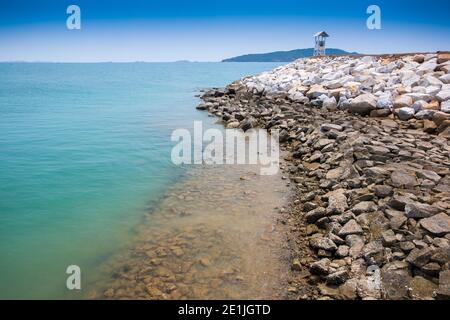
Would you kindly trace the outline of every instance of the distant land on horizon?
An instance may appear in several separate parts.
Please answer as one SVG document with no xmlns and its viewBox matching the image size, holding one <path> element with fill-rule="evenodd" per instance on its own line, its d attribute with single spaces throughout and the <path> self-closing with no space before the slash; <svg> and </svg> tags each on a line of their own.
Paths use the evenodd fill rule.
<svg viewBox="0 0 450 320">
<path fill-rule="evenodd" d="M 222 60 L 222 62 L 290 62 L 300 58 L 303 58 L 313 56 L 314 48 L 306 48 L 304 49 L 298 49 L 287 51 L 279 51 L 266 53 L 254 54 L 248 54 L 234 57 Z M 326 49 L 326 55 L 340 55 L 359 54 L 356 52 L 348 52 L 344 50 L 334 48 Z"/>
</svg>

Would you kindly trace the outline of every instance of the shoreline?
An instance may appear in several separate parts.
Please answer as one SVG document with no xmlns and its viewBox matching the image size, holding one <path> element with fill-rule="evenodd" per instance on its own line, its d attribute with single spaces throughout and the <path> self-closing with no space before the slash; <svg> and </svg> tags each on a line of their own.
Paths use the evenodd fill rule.
<svg viewBox="0 0 450 320">
<path fill-rule="evenodd" d="M 206 111 L 220 118 L 226 127 L 280 129 L 280 144 L 288 153 L 284 173 L 288 174 L 297 197 L 292 202 L 290 230 L 287 235 L 294 255 L 291 263 L 292 277 L 285 287 L 291 299 L 448 299 L 450 280 L 450 162 L 450 115 L 447 110 L 449 67 L 448 56 L 431 55 L 404 55 L 387 59 L 372 57 L 345 57 L 302 59 L 257 76 L 243 78 L 223 88 L 214 88 L 204 93 L 197 109 Z M 324 66 L 313 62 L 322 59 Z M 335 77 L 336 70 L 345 70 Z M 321 71 L 329 66 L 326 75 Z"/>
<path fill-rule="evenodd" d="M 281 176 L 259 176 L 257 166 L 246 166 L 238 165 L 216 166 L 189 167 L 184 178 L 172 186 L 159 204 L 137 228 L 136 233 L 128 248 L 103 265 L 104 279 L 91 285 L 94 289 L 87 294 L 89 299 L 281 299 L 287 298 L 284 286 L 289 277 L 289 251 L 286 247 L 285 231 L 286 221 L 284 205 L 288 203 L 289 190 Z M 266 188 L 269 184 L 274 188 Z"/>
</svg>

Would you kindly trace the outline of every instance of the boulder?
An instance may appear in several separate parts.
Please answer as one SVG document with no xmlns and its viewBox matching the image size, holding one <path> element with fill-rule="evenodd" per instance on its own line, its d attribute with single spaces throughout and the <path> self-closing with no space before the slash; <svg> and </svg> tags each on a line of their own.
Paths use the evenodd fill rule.
<svg viewBox="0 0 450 320">
<path fill-rule="evenodd" d="M 399 300 L 408 298 L 408 290 L 409 284 L 412 279 L 408 272 L 407 267 L 397 266 L 395 262 L 386 264 L 381 270 L 381 275 L 383 298 L 393 300 Z"/>
<path fill-rule="evenodd" d="M 356 220 L 353 219 L 349 221 L 339 230 L 338 235 L 342 237 L 353 234 L 362 234 L 363 232 L 362 228 L 361 227 L 356 221 Z"/>
<path fill-rule="evenodd" d="M 434 296 L 437 289 L 437 285 L 431 281 L 425 278 L 420 276 L 415 276 L 409 283 L 410 291 L 410 295 L 413 299 L 422 300 L 430 300 L 434 299 Z"/>
<path fill-rule="evenodd" d="M 401 120 L 406 121 L 414 117 L 415 111 L 412 107 L 402 107 L 398 109 L 397 114 L 398 118 Z"/>
<path fill-rule="evenodd" d="M 328 210 L 331 214 L 335 214 L 344 213 L 348 208 L 347 199 L 345 195 L 345 190 L 343 189 L 337 189 L 333 191 L 332 191 L 327 194 L 328 200 Z"/>
<path fill-rule="evenodd" d="M 448 101 L 445 101 L 441 103 L 441 107 L 440 110 L 445 113 L 450 113 L 450 100 L 446 100 Z"/>
<path fill-rule="evenodd" d="M 306 93 L 307 98 L 314 99 L 320 97 L 321 95 L 325 95 L 328 96 L 328 90 L 327 90 L 321 85 L 313 85 L 309 88 L 311 89 Z"/>
<path fill-rule="evenodd" d="M 369 115 L 372 110 L 376 109 L 377 103 L 376 97 L 370 93 L 366 93 L 358 96 L 351 101 L 348 110 L 353 113 L 364 115 Z"/>
<path fill-rule="evenodd" d="M 450 217 L 445 213 L 440 213 L 435 215 L 428 218 L 423 219 L 419 222 L 421 226 L 432 234 L 436 236 L 445 236 L 445 235 L 450 233 Z"/>
<path fill-rule="evenodd" d="M 420 268 L 427 264 L 429 261 L 433 253 L 432 249 L 428 247 L 421 249 L 416 248 L 411 251 L 408 256 L 405 260 L 416 267 Z"/>
<path fill-rule="evenodd" d="M 331 251 L 335 251 L 337 250 L 337 246 L 336 245 L 331 239 L 324 237 L 314 237 L 310 240 L 310 244 L 312 248 L 320 250 Z"/>
<path fill-rule="evenodd" d="M 417 172 L 417 177 L 424 179 L 427 179 L 437 183 L 441 180 L 441 176 L 439 176 L 436 172 L 429 170 L 421 170 Z"/>
<path fill-rule="evenodd" d="M 396 170 L 392 172 L 391 177 L 392 184 L 396 187 L 403 187 L 401 186 L 408 187 L 413 187 L 417 185 L 418 185 L 417 179 L 416 178 L 414 174 L 403 170 Z"/>
<path fill-rule="evenodd" d="M 328 98 L 328 97 L 323 100 L 323 102 L 322 107 L 327 109 L 328 110 L 333 111 L 337 109 L 337 102 L 335 98 L 335 97 Z"/>
<path fill-rule="evenodd" d="M 440 126 L 444 121 L 449 120 L 450 120 L 450 114 L 443 112 L 438 111 L 433 114 L 433 120 L 437 126 Z"/>
<path fill-rule="evenodd" d="M 306 213 L 304 217 L 308 223 L 314 223 L 318 220 L 326 216 L 327 214 L 326 209 L 322 207 L 318 207 L 318 208 L 312 210 Z"/>
<path fill-rule="evenodd" d="M 393 189 L 391 186 L 385 185 L 376 185 L 374 188 L 374 192 L 376 196 L 380 198 L 384 198 L 392 195 L 393 193 Z"/>
<path fill-rule="evenodd" d="M 450 99 L 450 90 L 443 90 L 439 92 L 436 96 L 437 99 L 441 102 L 446 101 Z"/>
<path fill-rule="evenodd" d="M 377 240 L 370 242 L 364 246 L 362 250 L 362 254 L 365 260 L 368 265 L 381 265 L 384 261 L 384 248 L 381 241 Z"/>
<path fill-rule="evenodd" d="M 357 215 L 367 212 L 372 212 L 377 210 L 377 207 L 375 203 L 371 201 L 362 201 L 358 203 L 351 209 L 353 213 L 354 213 Z"/>
<path fill-rule="evenodd" d="M 394 106 L 393 101 L 389 98 L 379 98 L 377 102 L 376 107 L 380 109 L 392 109 Z"/>
<path fill-rule="evenodd" d="M 413 103 L 413 99 L 409 96 L 407 95 L 403 95 L 398 97 L 397 97 L 394 102 L 394 108 L 397 109 L 407 107 L 411 107 Z"/>
<path fill-rule="evenodd" d="M 427 218 L 433 216 L 437 214 L 442 210 L 438 208 L 424 203 L 414 202 L 413 202 L 405 205 L 405 212 L 407 217 L 410 218 Z"/>
<path fill-rule="evenodd" d="M 445 84 L 450 84 L 450 74 L 445 74 L 440 77 L 439 76 L 439 80 Z"/>
<path fill-rule="evenodd" d="M 420 120 L 429 119 L 427 120 L 432 119 L 435 112 L 434 110 L 420 110 L 422 111 L 418 111 L 415 115 L 415 118 Z"/>
<path fill-rule="evenodd" d="M 329 273 L 329 269 L 330 261 L 328 258 L 324 258 L 320 260 L 311 264 L 310 267 L 310 272 L 314 274 L 321 275 L 326 275 Z"/>
</svg>

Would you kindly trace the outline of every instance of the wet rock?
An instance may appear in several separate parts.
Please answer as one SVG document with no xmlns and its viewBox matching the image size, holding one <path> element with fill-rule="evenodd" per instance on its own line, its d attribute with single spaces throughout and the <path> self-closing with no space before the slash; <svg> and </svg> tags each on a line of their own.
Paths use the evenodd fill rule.
<svg viewBox="0 0 450 320">
<path fill-rule="evenodd" d="M 228 129 L 235 129 L 239 127 L 240 123 L 237 121 L 231 121 L 233 122 L 229 122 L 226 127 Z"/>
<path fill-rule="evenodd" d="M 289 138 L 289 132 L 288 134 L 287 130 L 282 130 L 279 134 L 279 142 L 282 143 L 286 142 Z"/>
<path fill-rule="evenodd" d="M 253 128 L 254 126 L 254 121 L 253 121 L 250 119 L 246 119 L 244 120 L 240 123 L 240 127 L 244 132 L 248 130 Z"/>
</svg>

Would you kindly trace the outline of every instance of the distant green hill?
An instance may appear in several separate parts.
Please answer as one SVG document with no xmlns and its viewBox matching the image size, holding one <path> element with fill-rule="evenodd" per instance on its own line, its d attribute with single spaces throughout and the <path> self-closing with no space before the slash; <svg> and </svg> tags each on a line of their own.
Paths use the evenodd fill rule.
<svg viewBox="0 0 450 320">
<path fill-rule="evenodd" d="M 243 55 L 222 60 L 222 62 L 290 62 L 300 58 L 309 57 L 313 55 L 314 48 L 307 48 L 305 49 L 299 49 L 288 51 L 279 51 L 267 53 L 257 54 L 251 54 Z M 341 55 L 358 54 L 355 52 L 349 52 L 339 49 L 333 48 L 326 49 L 326 55 Z"/>
</svg>

